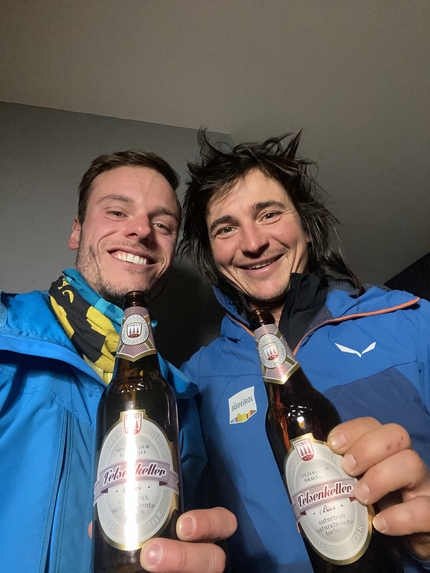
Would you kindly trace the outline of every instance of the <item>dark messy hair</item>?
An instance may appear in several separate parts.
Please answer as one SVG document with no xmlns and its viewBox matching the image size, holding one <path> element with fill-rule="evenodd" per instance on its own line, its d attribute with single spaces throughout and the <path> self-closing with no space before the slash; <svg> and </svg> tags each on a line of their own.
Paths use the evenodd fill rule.
<svg viewBox="0 0 430 573">
<path fill-rule="evenodd" d="M 300 217 L 304 232 L 310 239 L 308 246 L 308 269 L 322 277 L 328 269 L 357 280 L 343 259 L 337 227 L 338 222 L 336 218 L 325 206 L 322 200 L 322 190 L 309 173 L 308 168 L 313 162 L 297 157 L 297 153 L 301 132 L 294 135 L 290 133 L 268 139 L 262 143 L 243 143 L 233 147 L 225 143 L 213 145 L 209 142 L 205 130 L 200 130 L 198 135 L 201 163 L 187 163 L 191 179 L 185 194 L 183 238 L 180 243 L 179 252 L 183 255 L 188 255 L 209 280 L 236 301 L 237 297 L 236 291 L 218 271 L 213 258 L 206 221 L 208 205 L 215 193 L 218 198 L 227 195 L 235 184 L 252 170 L 257 169 L 280 184 L 291 199 Z M 289 138 L 285 147 L 283 141 Z"/>
<path fill-rule="evenodd" d="M 166 161 L 155 153 L 136 150 L 128 150 L 107 154 L 101 155 L 92 161 L 90 166 L 83 176 L 79 186 L 78 220 L 81 225 L 84 221 L 91 192 L 93 182 L 97 176 L 104 172 L 123 166 L 135 166 L 151 168 L 163 175 L 175 192 L 179 184 L 179 179 L 178 175 Z"/>
</svg>

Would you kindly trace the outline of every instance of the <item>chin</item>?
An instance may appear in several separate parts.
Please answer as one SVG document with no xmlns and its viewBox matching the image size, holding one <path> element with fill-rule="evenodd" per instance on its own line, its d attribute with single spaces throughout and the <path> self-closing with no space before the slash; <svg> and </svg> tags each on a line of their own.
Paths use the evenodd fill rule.
<svg viewBox="0 0 430 573">
<path fill-rule="evenodd" d="M 166 276 L 164 276 L 155 281 L 145 281 L 133 280 L 132 278 L 124 284 L 114 284 L 105 282 L 101 288 L 97 289 L 100 295 L 107 301 L 112 303 L 121 308 L 123 307 L 124 299 L 126 294 L 132 291 L 140 291 L 144 293 L 147 299 L 152 298 L 160 293 L 164 289 L 166 282 Z"/>
<path fill-rule="evenodd" d="M 279 292 L 273 293 L 263 293 L 259 292 L 255 297 L 251 296 L 247 297 L 255 304 L 262 306 L 268 306 L 275 305 L 281 303 L 285 301 L 287 295 L 288 289 Z"/>
<path fill-rule="evenodd" d="M 133 290 L 140 290 L 133 287 L 128 287 L 118 285 L 116 286 L 112 284 L 105 284 L 100 286 L 97 290 L 101 297 L 108 302 L 112 303 L 121 308 L 123 307 L 125 295 L 129 292 Z"/>
<path fill-rule="evenodd" d="M 125 295 L 127 293 L 121 294 L 122 293 L 102 292 L 104 293 L 100 293 L 100 294 L 104 300 L 113 304 L 120 308 L 123 308 L 124 301 Z"/>
</svg>

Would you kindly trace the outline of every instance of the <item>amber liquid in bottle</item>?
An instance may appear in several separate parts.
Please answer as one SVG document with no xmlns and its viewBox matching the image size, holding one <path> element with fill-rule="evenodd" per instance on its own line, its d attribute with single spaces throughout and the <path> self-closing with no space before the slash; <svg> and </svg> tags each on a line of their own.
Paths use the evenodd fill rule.
<svg viewBox="0 0 430 573">
<path fill-rule="evenodd" d="M 145 295 L 138 291 L 132 291 L 125 296 L 123 320 L 112 380 L 105 390 L 99 404 L 97 420 L 97 447 L 94 494 L 93 541 L 94 573 L 134 573 L 143 571 L 140 565 L 140 549 L 144 542 L 152 537 L 176 538 L 176 521 L 182 510 L 181 480 L 176 399 L 170 387 L 161 375 Z"/>
<path fill-rule="evenodd" d="M 332 428 L 340 423 L 339 415 L 329 400 L 312 386 L 276 325 L 273 315 L 265 308 L 251 311 L 249 317 L 250 326 L 254 333 L 268 397 L 268 408 L 266 418 L 267 435 L 290 499 L 299 529 L 302 534 L 314 573 L 403 573 L 403 567 L 393 539 L 383 535 L 372 528 L 373 508 L 361 505 L 354 497 L 353 490 L 357 480 L 347 475 L 341 468 L 341 457 L 333 453 L 326 444 L 327 437 Z"/>
</svg>

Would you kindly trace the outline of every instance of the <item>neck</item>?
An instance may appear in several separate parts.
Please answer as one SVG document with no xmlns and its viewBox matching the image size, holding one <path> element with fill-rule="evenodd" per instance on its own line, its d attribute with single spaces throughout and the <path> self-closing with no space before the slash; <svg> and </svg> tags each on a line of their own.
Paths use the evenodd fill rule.
<svg viewBox="0 0 430 573">
<path fill-rule="evenodd" d="M 123 312 L 121 307 L 105 299 L 90 286 L 79 271 L 75 269 L 69 268 L 62 271 L 65 278 L 78 292 L 83 299 L 103 314 L 114 323 L 115 327 L 118 331 L 121 325 Z"/>
<path fill-rule="evenodd" d="M 248 301 L 249 305 L 251 309 L 255 309 L 264 307 L 268 309 L 274 318 L 277 326 L 279 325 L 279 321 L 285 304 L 287 295 L 286 294 L 283 298 L 273 302 L 263 302 L 257 303 L 252 301 Z"/>
<path fill-rule="evenodd" d="M 247 300 L 249 307 L 255 309 L 263 307 L 268 308 L 275 320 L 277 326 L 279 326 L 279 322 L 285 307 L 287 312 L 291 306 L 298 307 L 302 306 L 304 301 L 307 307 L 316 296 L 320 288 L 320 280 L 315 274 L 301 273 L 292 273 L 286 292 L 276 300 L 268 302 L 264 301 Z"/>
</svg>

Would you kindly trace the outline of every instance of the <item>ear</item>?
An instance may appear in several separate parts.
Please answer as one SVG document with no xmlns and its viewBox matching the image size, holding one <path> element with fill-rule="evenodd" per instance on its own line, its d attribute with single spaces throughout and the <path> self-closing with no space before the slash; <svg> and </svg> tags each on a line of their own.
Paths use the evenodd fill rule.
<svg viewBox="0 0 430 573">
<path fill-rule="evenodd" d="M 77 250 L 79 247 L 81 234 L 81 230 L 82 228 L 78 220 L 78 216 L 75 216 L 72 228 L 72 232 L 69 239 L 68 244 L 69 248 L 72 250 Z"/>
</svg>

